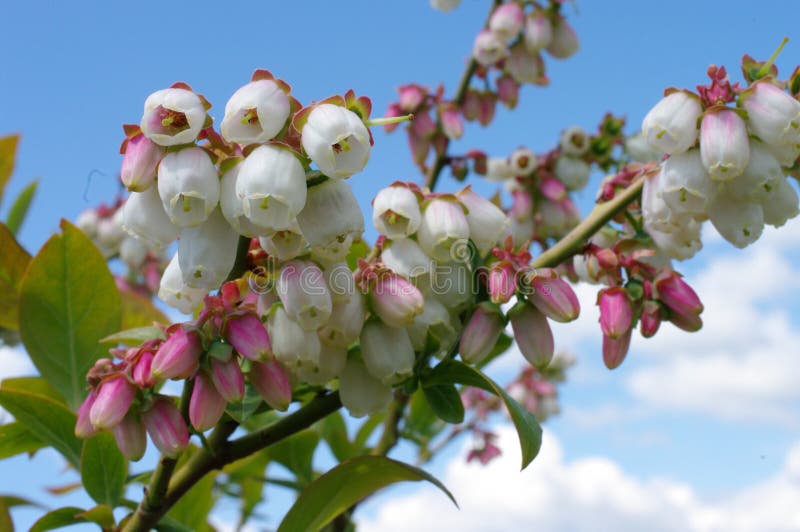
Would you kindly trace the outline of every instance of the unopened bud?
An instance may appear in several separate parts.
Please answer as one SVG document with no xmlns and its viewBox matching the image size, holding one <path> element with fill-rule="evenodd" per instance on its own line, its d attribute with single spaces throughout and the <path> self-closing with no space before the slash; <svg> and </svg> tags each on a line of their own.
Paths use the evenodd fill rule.
<svg viewBox="0 0 800 532">
<path fill-rule="evenodd" d="M 131 461 L 137 461 L 141 459 L 145 452 L 147 443 L 146 438 L 147 433 L 143 422 L 140 413 L 130 410 L 120 423 L 113 428 L 113 434 L 118 447 L 125 458 Z"/>
<path fill-rule="evenodd" d="M 200 356 L 203 352 L 202 342 L 198 330 L 190 327 L 179 327 L 171 333 L 169 337 L 159 348 L 152 362 L 152 371 L 153 377 L 159 380 L 174 379 L 183 379 L 191 377 L 198 368 Z"/>
<path fill-rule="evenodd" d="M 117 425 L 123 418 L 128 411 L 136 393 L 136 388 L 124 376 L 117 376 L 105 381 L 100 385 L 95 399 L 90 409 L 89 418 L 92 425 L 99 430 L 110 429 Z"/>
<path fill-rule="evenodd" d="M 192 425 L 196 430 L 202 432 L 216 425 L 221 418 L 227 405 L 226 401 L 216 388 L 210 377 L 204 373 L 199 373 L 195 378 L 189 405 L 189 418 Z"/>
<path fill-rule="evenodd" d="M 510 311 L 509 315 L 515 339 L 520 350 L 529 363 L 535 367 L 540 368 L 546 367 L 552 359 L 554 352 L 554 341 L 551 329 L 545 315 L 529 302 L 523 302 Z"/>
<path fill-rule="evenodd" d="M 150 409 L 143 412 L 142 417 L 148 434 L 161 453 L 170 458 L 176 458 L 187 446 L 189 442 L 189 435 L 188 428 L 180 412 L 170 397 L 159 397 L 153 403 Z"/>
<path fill-rule="evenodd" d="M 223 334 L 227 342 L 232 345 L 241 356 L 254 361 L 263 360 L 269 357 L 271 353 L 270 337 L 266 328 L 256 314 L 246 311 L 241 313 L 234 314 L 228 317 L 223 328 Z"/>
<path fill-rule="evenodd" d="M 503 331 L 505 324 L 502 313 L 499 308 L 493 305 L 484 304 L 478 306 L 464 328 L 459 345 L 459 352 L 463 360 L 471 364 L 477 364 L 489 355 Z"/>
<path fill-rule="evenodd" d="M 291 388 L 288 374 L 281 364 L 274 360 L 270 360 L 265 362 L 256 362 L 251 365 L 250 374 L 250 381 L 259 394 L 270 407 L 276 410 L 283 411 L 287 409 L 292 399 Z"/>
</svg>

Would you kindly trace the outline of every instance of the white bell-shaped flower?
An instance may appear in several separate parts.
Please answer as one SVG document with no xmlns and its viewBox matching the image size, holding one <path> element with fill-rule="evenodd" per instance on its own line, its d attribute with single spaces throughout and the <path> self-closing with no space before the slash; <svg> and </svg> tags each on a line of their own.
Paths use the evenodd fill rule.
<svg viewBox="0 0 800 532">
<path fill-rule="evenodd" d="M 195 227 L 181 229 L 178 245 L 178 253 L 181 270 L 184 276 L 184 282 L 189 286 L 209 290 L 219 287 L 226 278 L 234 266 L 238 242 L 238 235 L 227 222 L 218 208 L 209 217 L 204 223 Z"/>
<path fill-rule="evenodd" d="M 624 148 L 629 157 L 635 162 L 645 163 L 653 161 L 659 161 L 664 153 L 650 146 L 646 139 L 641 132 L 639 132 L 626 138 L 624 142 Z"/>
<path fill-rule="evenodd" d="M 184 314 L 191 314 L 193 310 L 201 304 L 208 291 L 201 288 L 193 288 L 187 285 L 183 279 L 183 274 L 180 268 L 178 255 L 176 254 L 168 264 L 162 276 L 158 293 L 158 297 L 169 306 L 177 309 Z"/>
<path fill-rule="evenodd" d="M 659 181 L 659 193 L 671 210 L 692 215 L 705 215 L 710 204 L 717 192 L 718 185 L 712 181 L 701 159 L 700 150 L 693 149 L 670 157 L 662 163 Z"/>
<path fill-rule="evenodd" d="M 435 266 L 433 260 L 426 254 L 415 240 L 403 238 L 399 240 L 387 241 L 381 253 L 381 262 L 394 272 L 410 280 L 416 284 L 422 279 L 429 278 Z"/>
<path fill-rule="evenodd" d="M 505 62 L 505 71 L 516 81 L 521 84 L 543 84 L 545 80 L 544 72 L 545 68 L 543 59 L 540 53 L 536 52 L 530 52 L 525 43 L 521 41 L 511 47 L 509 55 Z"/>
<path fill-rule="evenodd" d="M 676 226 L 671 228 L 670 232 L 663 232 L 652 229 L 647 230 L 649 233 L 659 250 L 670 258 L 678 260 L 685 260 L 691 258 L 702 248 L 701 233 L 701 224 L 690 218 L 686 218 L 684 226 Z"/>
<path fill-rule="evenodd" d="M 145 100 L 144 111 L 140 126 L 144 135 L 157 144 L 163 146 L 174 146 L 194 142 L 204 125 L 207 117 L 206 110 L 200 97 L 190 90 L 179 88 L 169 88 L 154 92 Z"/>
<path fill-rule="evenodd" d="M 371 149 L 369 132 L 359 116 L 342 106 L 331 104 L 319 104 L 309 113 L 307 121 L 302 128 L 301 141 L 304 150 L 323 174 L 331 178 L 346 178 L 362 170 L 368 161 Z"/>
<path fill-rule="evenodd" d="M 473 273 L 465 262 L 438 263 L 430 287 L 425 287 L 426 297 L 430 296 L 436 298 L 448 309 L 452 311 L 461 311 L 474 299 L 476 292 L 473 280 Z"/>
<path fill-rule="evenodd" d="M 251 238 L 258 236 L 265 233 L 265 229 L 252 223 L 244 214 L 244 202 L 236 195 L 236 185 L 242 162 L 236 163 L 232 168 L 226 170 L 220 181 L 220 206 L 223 215 L 230 225 L 235 229 L 238 234 Z"/>
<path fill-rule="evenodd" d="M 184 228 L 198 225 L 207 219 L 219 202 L 220 188 L 218 173 L 208 154 L 201 148 L 193 147 L 169 153 L 161 161 L 158 171 L 158 191 L 165 211 L 174 224 Z"/>
<path fill-rule="evenodd" d="M 478 63 L 486 67 L 491 66 L 500 60 L 508 56 L 509 52 L 506 42 L 494 32 L 485 28 L 477 34 L 473 46 L 473 56 Z"/>
<path fill-rule="evenodd" d="M 243 213 L 253 225 L 262 228 L 264 234 L 290 228 L 293 220 L 303 208 L 307 194 L 305 173 L 300 162 L 290 151 L 274 146 L 267 145 L 258 147 L 250 153 L 240 167 L 235 189 L 237 195 L 243 202 Z"/>
<path fill-rule="evenodd" d="M 380 234 L 394 240 L 404 238 L 415 233 L 418 229 L 421 222 L 421 215 L 418 198 L 415 193 L 406 186 L 398 185 L 393 185 L 379 191 L 373 201 L 373 211 L 372 218 L 373 224 Z"/>
<path fill-rule="evenodd" d="M 312 369 L 319 366 L 320 342 L 316 331 L 305 331 L 296 321 L 292 320 L 282 306 L 276 306 L 269 315 L 267 323 L 271 347 L 275 358 L 290 370 L 295 371 L 300 368 Z"/>
<path fill-rule="evenodd" d="M 138 269 L 143 265 L 149 250 L 146 244 L 142 241 L 136 238 L 130 236 L 126 236 L 120 245 L 119 250 L 120 259 L 130 268 L 134 270 Z"/>
<path fill-rule="evenodd" d="M 167 245 L 177 238 L 179 229 L 172 222 L 167 215 L 156 188 L 152 187 L 142 192 L 132 192 L 127 199 L 122 209 L 123 215 L 123 228 L 129 234 L 154 247 L 162 247 Z"/>
<path fill-rule="evenodd" d="M 756 82 L 741 95 L 739 104 L 748 114 L 748 125 L 751 131 L 761 139 L 769 149 L 776 148 L 774 153 L 783 166 L 791 166 L 800 154 L 800 103 L 788 93 L 773 84 L 769 77 Z"/>
<path fill-rule="evenodd" d="M 552 24 L 544 12 L 540 10 L 536 10 L 527 17 L 524 28 L 524 41 L 527 48 L 532 52 L 538 52 L 547 47 L 552 40 L 553 34 L 553 29 Z"/>
<path fill-rule="evenodd" d="M 425 252 L 439 262 L 445 262 L 460 259 L 460 249 L 465 246 L 470 235 L 469 225 L 467 221 L 463 206 L 457 200 L 444 197 L 437 197 L 430 200 L 424 208 L 418 234 L 418 240 L 420 245 Z M 456 253 L 454 253 L 454 246 L 457 246 Z"/>
<path fill-rule="evenodd" d="M 798 209 L 798 194 L 787 178 L 782 176 L 773 182 L 769 193 L 761 202 L 765 223 L 777 227 L 782 227 L 788 220 L 797 216 L 800 211 Z"/>
<path fill-rule="evenodd" d="M 392 386 L 384 383 L 370 374 L 362 359 L 350 356 L 340 377 L 340 395 L 343 404 L 352 417 L 363 417 L 384 410 L 392 400 Z"/>
<path fill-rule="evenodd" d="M 331 315 L 332 309 L 332 303 L 329 290 L 322 271 L 314 262 L 294 260 L 287 263 L 282 267 L 276 286 L 276 290 L 286 311 L 290 318 L 297 322 L 300 327 L 307 331 L 314 331 L 326 324 Z"/>
<path fill-rule="evenodd" d="M 509 220 L 503 211 L 493 203 L 481 195 L 474 192 L 469 185 L 457 194 L 458 200 L 468 209 L 466 216 L 469 228 L 470 238 L 481 255 L 485 255 L 495 247 L 501 239 L 509 224 Z"/>
<path fill-rule="evenodd" d="M 702 113 L 702 107 L 699 97 L 686 91 L 676 91 L 666 96 L 661 100 L 648 112 L 643 121 L 642 128 L 642 133 L 647 140 L 651 147 L 665 153 L 676 154 L 687 150 L 696 143 L 698 135 L 698 121 Z"/>
<path fill-rule="evenodd" d="M 559 16 L 552 21 L 553 26 L 552 37 L 550 43 L 546 47 L 547 52 L 555 58 L 564 59 L 573 55 L 579 50 L 579 41 L 576 33 L 563 16 Z"/>
<path fill-rule="evenodd" d="M 486 162 L 486 179 L 493 182 L 503 182 L 515 176 L 514 169 L 507 158 L 495 157 L 489 157 Z"/>
<path fill-rule="evenodd" d="M 270 236 L 260 237 L 259 242 L 262 248 L 271 256 L 280 260 L 291 260 L 301 254 L 307 248 L 307 243 L 295 219 L 291 221 L 291 224 L 289 228 L 277 231 Z"/>
<path fill-rule="evenodd" d="M 395 384 L 412 374 L 414 362 L 414 350 L 407 332 L 404 328 L 391 327 L 378 320 L 370 320 L 363 327 L 360 337 L 361 352 L 368 372 L 374 377 L 386 384 Z"/>
<path fill-rule="evenodd" d="M 360 237 L 364 230 L 364 222 L 363 215 L 356 199 L 349 185 L 342 180 L 328 180 L 320 184 L 312 187 L 308 190 L 306 202 L 304 207 L 297 217 L 297 222 L 302 233 L 309 245 L 316 249 L 337 247 L 349 237 L 356 238 Z"/>
<path fill-rule="evenodd" d="M 764 213 L 761 205 L 750 201 L 737 200 L 725 193 L 719 193 L 711 204 L 708 214 L 710 220 L 721 236 L 738 248 L 743 248 L 753 243 L 761 236 L 764 226 Z"/>
<path fill-rule="evenodd" d="M 302 381 L 315 386 L 322 386 L 334 379 L 340 376 L 344 369 L 347 361 L 347 349 L 344 347 L 339 347 L 321 341 L 318 363 L 316 366 L 303 365 L 294 372 Z"/>
<path fill-rule="evenodd" d="M 530 174 L 537 167 L 538 160 L 535 154 L 530 149 L 523 147 L 519 147 L 508 157 L 508 162 L 513 176 L 524 176 Z"/>
<path fill-rule="evenodd" d="M 251 82 L 239 88 L 231 97 L 225 106 L 225 115 L 220 127 L 222 136 L 228 141 L 243 144 L 262 143 L 271 140 L 284 128 L 290 113 L 290 103 L 288 95 L 283 91 L 275 81 L 263 79 Z"/>
<path fill-rule="evenodd" d="M 319 336 L 322 341 L 338 347 L 346 348 L 358 340 L 366 317 L 366 306 L 363 294 L 359 291 L 354 291 L 345 298 L 333 304 L 331 315 L 328 321 L 319 331 Z"/>
<path fill-rule="evenodd" d="M 453 320 L 445 306 L 435 298 L 428 298 L 422 314 L 416 316 L 413 323 L 406 328 L 414 350 L 421 352 L 425 349 L 429 336 L 438 354 L 447 351 L 455 341 L 457 336 Z"/>
<path fill-rule="evenodd" d="M 583 160 L 575 157 L 563 155 L 557 158 L 554 170 L 555 176 L 562 182 L 567 189 L 572 190 L 579 190 L 583 188 L 587 185 L 591 171 L 591 167 Z"/>
<path fill-rule="evenodd" d="M 742 175 L 725 183 L 725 191 L 736 199 L 749 200 L 763 202 L 777 185 L 777 180 L 784 179 L 784 174 L 780 164 L 763 143 L 755 139 L 750 140 L 750 155 L 748 164 Z"/>
<path fill-rule="evenodd" d="M 743 119 L 734 111 L 726 109 L 716 111 L 712 110 L 706 112 L 701 123 L 700 132 L 700 153 L 705 166 L 712 179 L 719 181 L 728 181 L 741 175 L 747 165 L 749 158 L 749 142 L 747 128 Z"/>
<path fill-rule="evenodd" d="M 561 149 L 564 154 L 578 157 L 583 155 L 589 150 L 589 136 L 580 126 L 571 126 L 563 131 L 560 138 L 560 145 Z"/>
</svg>

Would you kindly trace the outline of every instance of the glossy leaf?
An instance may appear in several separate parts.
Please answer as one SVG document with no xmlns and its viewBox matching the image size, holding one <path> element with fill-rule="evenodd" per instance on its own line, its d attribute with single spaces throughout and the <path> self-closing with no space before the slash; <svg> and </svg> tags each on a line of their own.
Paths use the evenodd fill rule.
<svg viewBox="0 0 800 532">
<path fill-rule="evenodd" d="M 454 383 L 478 387 L 498 396 L 503 400 L 517 431 L 520 442 L 522 458 L 522 469 L 526 468 L 539 452 L 541 445 L 542 431 L 538 422 L 532 414 L 526 410 L 507 394 L 504 389 L 478 370 L 458 361 L 446 360 L 437 365 L 423 381 L 424 386 L 431 386 L 439 384 Z"/>
<path fill-rule="evenodd" d="M 15 235 L 19 232 L 19 230 L 27 215 L 31 203 L 35 195 L 38 185 L 38 179 L 28 184 L 19 194 L 12 205 L 7 217 L 6 223 L 10 231 Z"/>
<path fill-rule="evenodd" d="M 348 437 L 346 424 L 342 415 L 338 411 L 332 414 L 327 416 L 318 423 L 318 429 L 321 436 L 326 442 L 335 458 L 340 462 L 352 457 L 355 453 L 353 446 Z"/>
<path fill-rule="evenodd" d="M 86 521 L 94 523 L 98 525 L 104 530 L 109 530 L 113 529 L 115 525 L 115 521 L 112 508 L 105 505 L 98 505 L 78 515 L 86 520 Z"/>
<path fill-rule="evenodd" d="M 383 423 L 386 413 L 384 412 L 379 412 L 368 417 L 366 421 L 360 426 L 352 443 L 359 454 L 366 449 L 367 443 L 377 427 Z"/>
<path fill-rule="evenodd" d="M 456 504 L 452 494 L 438 480 L 421 469 L 381 456 L 362 456 L 343 462 L 311 483 L 299 496 L 279 527 L 277 532 L 311 531 L 320 529 L 355 503 L 378 490 L 391 484 L 403 481 L 420 481 L 425 480 L 434 484 L 440 489 Z"/>
<path fill-rule="evenodd" d="M 18 330 L 18 312 L 20 284 L 31 259 L 29 254 L 18 244 L 13 234 L 4 224 L 0 223 L 0 265 L 0 327 L 14 330 Z"/>
<path fill-rule="evenodd" d="M 9 532 L 14 532 L 14 526 L 12 518 L 10 513 L 9 508 L 4 501 L 0 500 L 0 531 Z"/>
<path fill-rule="evenodd" d="M 216 474 L 211 472 L 195 483 L 191 489 L 174 505 L 167 515 L 171 519 L 183 525 L 196 532 L 214 530 L 207 524 L 207 519 L 215 501 L 213 490 Z M 180 457 L 176 469 L 178 470 L 200 449 L 191 445 Z"/>
<path fill-rule="evenodd" d="M 51 237 L 33 259 L 21 286 L 19 311 L 21 336 L 29 355 L 43 377 L 62 393 L 70 406 L 76 410 L 86 395 L 85 374 L 95 361 L 106 353 L 106 347 L 98 343 L 100 339 L 119 330 L 121 321 L 120 296 L 104 258 L 100 252 L 82 232 L 68 222 L 61 220 L 62 234 Z"/>
<path fill-rule="evenodd" d="M 116 507 L 123 496 L 127 474 L 128 465 L 126 460 L 119 450 L 112 433 L 104 432 L 95 435 L 84 441 L 81 456 L 81 479 L 87 492 L 97 504 Z"/>
<path fill-rule="evenodd" d="M 312 465 L 313 459 L 313 455 L 319 442 L 319 435 L 313 429 L 306 429 L 267 448 L 267 454 L 271 460 L 279 463 L 295 474 L 297 478 L 301 483 L 306 484 L 312 480 L 313 474 Z"/>
<path fill-rule="evenodd" d="M 155 322 L 166 324 L 172 322 L 161 311 L 154 306 L 151 300 L 139 294 L 125 290 L 120 290 L 120 297 L 122 313 L 121 324 L 120 328 L 124 330 L 128 330 L 141 327 L 150 326 Z"/>
<path fill-rule="evenodd" d="M 67 459 L 77 470 L 80 466 L 80 458 L 82 443 L 74 434 L 76 416 L 64 405 L 46 396 L 12 389 L 7 389 L 4 382 L 0 390 L 0 405 L 11 413 L 17 421 L 24 424 L 37 437 L 46 444 L 51 445 Z"/>
<path fill-rule="evenodd" d="M 0 387 L 5 390 L 12 390 L 39 395 L 42 395 L 62 404 L 66 404 L 61 394 L 46 381 L 40 377 L 13 377 L 2 380 Z"/>
<path fill-rule="evenodd" d="M 19 135 L 12 135 L 0 138 L 0 202 L 2 199 L 4 190 L 13 172 L 15 162 L 17 147 L 19 139 Z"/>
<path fill-rule="evenodd" d="M 25 453 L 33 454 L 46 445 L 29 430 L 24 424 L 17 422 L 13 422 L 0 426 L 0 460 L 20 454 Z"/>
<path fill-rule="evenodd" d="M 90 521 L 83 515 L 86 510 L 78 507 L 63 507 L 49 512 L 40 518 L 34 523 L 29 532 L 42 532 L 88 522 Z"/>
<path fill-rule="evenodd" d="M 129 346 L 137 346 L 146 341 L 158 338 L 161 339 L 166 339 L 164 332 L 160 328 L 153 326 L 143 326 L 139 327 L 123 330 L 100 339 L 100 343 L 112 344 L 114 345 L 121 344 Z"/>
<path fill-rule="evenodd" d="M 440 384 L 442 385 L 423 386 L 422 391 L 429 405 L 435 414 L 441 419 L 449 423 L 456 424 L 463 422 L 465 413 L 463 404 L 459 393 L 453 384 Z"/>
<path fill-rule="evenodd" d="M 225 412 L 240 424 L 246 421 L 256 410 L 263 403 L 263 399 L 258 393 L 250 384 L 246 384 L 245 389 L 245 394 L 241 402 L 235 403 L 229 403 Z"/>
<path fill-rule="evenodd" d="M 21 497 L 10 495 L 6 495 L 4 496 L 0 496 L 0 501 L 9 508 L 17 506 L 26 506 L 41 507 L 41 505 L 27 499 Z"/>
</svg>

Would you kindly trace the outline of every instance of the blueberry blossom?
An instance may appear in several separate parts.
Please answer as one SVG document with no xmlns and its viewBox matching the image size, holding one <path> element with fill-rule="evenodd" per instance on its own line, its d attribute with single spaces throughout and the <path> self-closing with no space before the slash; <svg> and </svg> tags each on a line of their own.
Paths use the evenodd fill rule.
<svg viewBox="0 0 800 532">
<path fill-rule="evenodd" d="M 330 103 L 323 103 L 314 107 L 309 113 L 301 132 L 301 141 L 304 150 L 323 174 L 331 178 L 346 178 L 362 170 L 369 159 L 371 147 L 371 139 L 370 134 L 362 120 L 357 114 L 342 106 Z"/>
<path fill-rule="evenodd" d="M 260 79 L 251 82 L 237 89 L 226 104 L 224 117 L 220 126 L 222 135 L 226 140 L 240 144 L 262 143 L 273 139 L 285 126 L 290 114 L 290 99 L 282 86 L 270 79 Z"/>
<path fill-rule="evenodd" d="M 158 145 L 167 147 L 190 143 L 194 142 L 207 120 L 206 108 L 202 98 L 187 88 L 174 87 L 153 92 L 146 100 L 144 106 L 144 112 L 141 122 L 141 129 L 144 135 Z"/>
</svg>

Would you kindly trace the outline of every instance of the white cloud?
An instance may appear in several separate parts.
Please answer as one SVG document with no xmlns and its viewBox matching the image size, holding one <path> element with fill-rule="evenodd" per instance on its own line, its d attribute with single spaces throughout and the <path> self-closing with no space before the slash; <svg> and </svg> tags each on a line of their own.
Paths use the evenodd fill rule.
<svg viewBox="0 0 800 532">
<path fill-rule="evenodd" d="M 16 347 L 11 347 L 4 345 L 0 345 L 0 380 L 8 378 L 26 376 L 36 374 L 36 370 L 21 345 Z"/>
<path fill-rule="evenodd" d="M 466 463 L 461 454 L 447 465 L 442 481 L 453 492 L 461 507 L 458 511 L 444 495 L 428 485 L 410 495 L 378 498 L 370 507 L 362 508 L 359 530 L 371 532 L 459 530 L 465 532 L 508 530 L 566 531 L 583 530 L 624 532 L 645 530 L 652 531 L 745 532 L 749 531 L 770 532 L 797 530 L 800 523 L 800 442 L 789 452 L 784 469 L 766 481 L 728 494 L 717 501 L 701 500 L 690 485 L 665 478 L 637 478 L 606 457 L 588 457 L 567 461 L 556 438 L 546 432 L 541 455 L 522 473 L 518 472 L 519 456 L 515 434 L 509 427 L 500 430 L 500 442 L 505 454 L 488 466 Z"/>
</svg>

